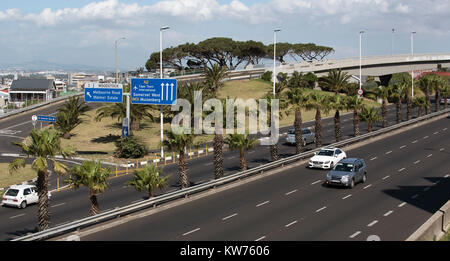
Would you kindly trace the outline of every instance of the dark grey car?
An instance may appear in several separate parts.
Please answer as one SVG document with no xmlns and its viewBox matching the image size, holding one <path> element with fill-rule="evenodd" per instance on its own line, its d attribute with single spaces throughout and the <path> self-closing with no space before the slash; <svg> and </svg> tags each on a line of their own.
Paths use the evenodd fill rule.
<svg viewBox="0 0 450 261">
<path fill-rule="evenodd" d="M 360 182 L 364 183 L 367 178 L 367 167 L 364 160 L 359 158 L 347 158 L 340 161 L 334 166 L 332 170 L 328 172 L 325 183 L 328 185 L 337 185 L 346 186 L 352 189 L 356 183 Z"/>
</svg>

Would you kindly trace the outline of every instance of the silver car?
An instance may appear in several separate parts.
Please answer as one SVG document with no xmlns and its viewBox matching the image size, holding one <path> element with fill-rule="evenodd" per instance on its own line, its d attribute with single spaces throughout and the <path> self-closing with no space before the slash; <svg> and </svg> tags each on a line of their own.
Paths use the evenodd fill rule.
<svg viewBox="0 0 450 261">
<path fill-rule="evenodd" d="M 310 130 L 311 129 L 306 128 L 302 128 L 302 132 L 303 146 L 305 146 L 310 143 L 314 143 L 315 141 L 315 133 Z M 290 128 L 287 134 L 286 141 L 287 143 L 291 144 L 295 144 L 295 130 L 294 128 Z"/>
<path fill-rule="evenodd" d="M 347 158 L 338 162 L 331 171 L 327 174 L 325 184 L 328 185 L 340 185 L 346 186 L 352 189 L 356 183 L 359 182 L 363 183 L 366 182 L 367 176 L 367 168 L 365 163 L 363 159 L 355 158 Z"/>
</svg>

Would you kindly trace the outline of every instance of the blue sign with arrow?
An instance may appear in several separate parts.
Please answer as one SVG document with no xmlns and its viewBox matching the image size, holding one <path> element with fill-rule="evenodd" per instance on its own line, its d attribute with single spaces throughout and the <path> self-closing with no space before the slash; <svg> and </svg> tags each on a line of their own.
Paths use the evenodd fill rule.
<svg viewBox="0 0 450 261">
<path fill-rule="evenodd" d="M 56 121 L 56 117 L 52 116 L 38 115 L 37 116 L 37 121 L 51 122 L 55 122 Z"/>
<path fill-rule="evenodd" d="M 129 136 L 128 126 L 122 126 L 122 138 L 128 138 Z"/>
<path fill-rule="evenodd" d="M 86 83 L 84 91 L 84 98 L 85 102 L 102 102 L 117 103 L 121 103 L 123 99 L 123 90 L 121 84 L 101 83 Z"/>
<path fill-rule="evenodd" d="M 131 104 L 142 104 L 165 105 L 172 105 L 176 103 L 177 93 L 177 83 L 176 79 L 149 79 L 135 78 L 131 80 Z"/>
</svg>

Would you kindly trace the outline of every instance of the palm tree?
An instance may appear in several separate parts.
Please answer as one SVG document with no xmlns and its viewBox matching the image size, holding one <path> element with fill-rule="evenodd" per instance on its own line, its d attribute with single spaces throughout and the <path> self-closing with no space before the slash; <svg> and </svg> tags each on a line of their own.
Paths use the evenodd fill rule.
<svg viewBox="0 0 450 261">
<path fill-rule="evenodd" d="M 301 153 L 304 145 L 302 137 L 302 129 L 301 131 L 302 120 L 301 109 L 305 108 L 308 100 L 308 95 L 305 95 L 300 88 L 294 88 L 286 91 L 286 103 L 290 105 L 290 109 L 286 110 L 286 114 L 290 114 L 293 110 L 295 112 L 294 127 L 295 131 L 296 153 L 297 154 Z"/>
<path fill-rule="evenodd" d="M 80 102 L 78 97 L 70 97 L 68 101 L 60 108 L 58 113 L 56 117 L 56 121 L 54 125 L 56 129 L 62 133 L 65 139 L 70 139 L 71 136 L 70 133 L 75 127 L 82 123 L 80 116 L 84 115 L 91 108 L 84 102 Z"/>
<path fill-rule="evenodd" d="M 248 134 L 230 134 L 228 138 L 225 141 L 226 144 L 229 145 L 230 150 L 238 149 L 240 152 L 240 167 L 241 171 L 247 170 L 247 166 L 245 158 L 245 150 L 249 150 L 257 144 L 257 140 L 255 139 L 250 138 Z"/>
<path fill-rule="evenodd" d="M 163 141 L 163 145 L 169 150 L 177 152 L 179 155 L 178 168 L 179 178 L 181 186 L 181 189 L 188 187 L 189 184 L 187 174 L 187 167 L 185 155 L 185 151 L 187 147 L 190 147 L 193 143 L 194 135 L 190 134 L 185 134 L 183 131 L 180 135 L 172 131 L 168 131 L 166 135 L 166 140 Z"/>
<path fill-rule="evenodd" d="M 346 72 L 342 73 L 341 69 L 333 69 L 329 71 L 327 76 L 325 77 L 320 78 L 319 83 L 320 85 L 333 92 L 337 94 L 342 90 L 344 89 L 347 84 L 348 80 L 352 77 Z"/>
<path fill-rule="evenodd" d="M 418 109 L 418 117 L 421 117 L 423 109 L 425 109 L 429 107 L 429 103 L 428 105 L 426 97 L 415 97 L 413 101 L 413 107 L 419 108 Z"/>
<path fill-rule="evenodd" d="M 378 115 L 378 109 L 374 107 L 368 107 L 364 106 L 361 111 L 359 115 L 359 116 L 361 119 L 363 121 L 368 123 L 368 132 L 371 132 L 372 130 L 372 124 L 378 122 L 382 120 L 382 117 Z"/>
<path fill-rule="evenodd" d="M 335 126 L 335 136 L 336 142 L 338 142 L 342 140 L 341 120 L 340 119 L 340 111 L 345 110 L 346 108 L 345 98 L 342 98 L 344 97 L 339 95 L 335 95 L 330 97 L 330 107 L 335 110 L 334 120 Z"/>
<path fill-rule="evenodd" d="M 28 145 L 21 142 L 13 142 L 13 144 L 21 148 L 21 151 L 29 157 L 36 157 L 32 164 L 32 169 L 37 172 L 37 185 L 39 201 L 38 204 L 38 214 L 39 232 L 48 228 L 50 219 L 49 208 L 48 188 L 49 166 L 49 160 L 53 162 L 53 169 L 56 174 L 67 174 L 67 167 L 63 164 L 56 161 L 55 156 L 60 153 L 65 158 L 73 154 L 73 149 L 70 147 L 61 148 L 59 133 L 52 129 L 44 130 L 33 129 L 30 134 L 31 140 L 31 144 Z M 9 170 L 11 174 L 16 171 L 21 167 L 25 166 L 25 158 L 20 158 L 13 161 L 9 164 Z"/>
<path fill-rule="evenodd" d="M 126 183 L 135 187 L 139 191 L 145 190 L 149 192 L 148 197 L 151 198 L 153 197 L 153 191 L 157 189 L 163 189 L 168 185 L 169 176 L 161 177 L 162 169 L 157 167 L 152 164 L 148 164 L 144 169 L 140 170 L 135 170 L 133 179 Z"/>
<path fill-rule="evenodd" d="M 396 107 L 396 122 L 399 123 L 402 121 L 402 112 L 401 114 L 402 106 L 402 100 L 405 95 L 406 92 L 408 92 L 408 85 L 405 83 L 399 83 L 392 85 L 390 89 L 390 97 L 395 99 Z"/>
<path fill-rule="evenodd" d="M 444 109 L 447 109 L 448 107 L 448 98 L 450 95 L 450 85 L 448 84 L 444 84 L 441 89 L 440 92 L 442 96 L 442 97 L 444 100 Z M 437 101 L 435 102 L 439 102 L 441 101 Z"/>
<path fill-rule="evenodd" d="M 267 126 L 271 126 L 272 130 L 270 131 L 278 131 L 280 130 L 275 130 L 272 122 L 272 110 L 271 112 L 272 104 L 272 99 L 275 99 L 275 94 L 274 96 L 272 92 L 268 92 L 264 98 L 266 100 L 268 108 L 267 111 L 268 115 L 267 120 Z M 271 161 L 275 161 L 279 159 L 278 147 L 278 143 L 277 143 L 270 145 L 270 153 Z M 281 114 L 279 110 L 279 115 L 276 116 L 281 117 Z M 281 107 L 283 107 L 282 104 Z"/>
<path fill-rule="evenodd" d="M 321 147 L 322 145 L 322 134 L 321 113 L 322 111 L 327 112 L 329 111 L 331 107 L 330 108 L 329 96 L 318 93 L 311 93 L 306 103 L 306 110 L 310 110 L 314 109 L 316 111 L 315 118 L 315 135 L 316 147 Z"/>
<path fill-rule="evenodd" d="M 347 96 L 346 101 L 346 106 L 348 110 L 353 110 L 353 122 L 354 136 L 358 136 L 360 134 L 359 121 L 359 117 L 358 113 L 363 107 L 363 100 L 356 95 L 354 96 Z"/>
<path fill-rule="evenodd" d="M 101 121 L 105 117 L 111 117 L 112 119 L 117 118 L 117 122 L 121 122 L 123 118 L 126 118 L 126 101 L 120 103 L 115 103 L 111 105 L 104 106 L 96 110 L 97 114 L 95 118 L 96 121 Z M 132 130 L 140 130 L 140 121 L 142 121 L 144 117 L 148 117 L 152 121 L 156 121 L 150 111 L 152 108 L 151 106 L 140 104 L 133 104 L 130 108 L 130 114 L 131 120 L 130 125 Z"/>
<path fill-rule="evenodd" d="M 100 161 L 90 160 L 92 161 L 85 161 L 80 165 L 75 165 L 71 170 L 71 176 L 69 182 L 73 184 L 74 188 L 78 188 L 83 185 L 89 189 L 89 197 L 91 204 L 89 213 L 91 216 L 95 215 L 99 213 L 99 206 L 97 198 L 97 194 L 104 192 L 108 186 L 107 179 L 112 171 L 108 168 L 102 168 Z"/>
<path fill-rule="evenodd" d="M 440 110 L 441 88 L 442 90 L 443 88 L 446 84 L 445 80 L 438 76 L 434 75 L 432 78 L 433 85 L 432 83 L 432 85 L 435 92 L 435 104 L 436 112 Z"/>
<path fill-rule="evenodd" d="M 421 90 L 425 93 L 427 107 L 425 107 L 425 113 L 428 114 L 429 112 L 430 107 L 431 103 L 431 98 L 430 100 L 431 93 L 433 89 L 432 82 L 430 76 L 423 76 L 425 77 L 421 77 L 418 81 L 418 85 L 419 85 Z"/>
<path fill-rule="evenodd" d="M 375 94 L 377 97 L 382 99 L 381 114 L 382 120 L 382 124 L 383 128 L 387 127 L 388 124 L 387 119 L 387 109 L 388 99 L 390 91 L 390 88 L 386 86 L 378 86 L 380 87 L 375 90 Z"/>
</svg>

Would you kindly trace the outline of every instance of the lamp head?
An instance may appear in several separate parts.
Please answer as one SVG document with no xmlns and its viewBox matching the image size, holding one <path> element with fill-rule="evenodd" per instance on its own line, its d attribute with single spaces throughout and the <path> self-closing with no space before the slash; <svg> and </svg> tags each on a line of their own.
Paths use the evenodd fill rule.
<svg viewBox="0 0 450 261">
<path fill-rule="evenodd" d="M 163 26 L 165 27 L 161 27 L 160 30 L 161 31 L 166 30 L 171 28 L 168 26 Z"/>
</svg>

